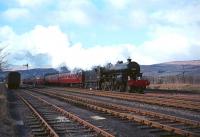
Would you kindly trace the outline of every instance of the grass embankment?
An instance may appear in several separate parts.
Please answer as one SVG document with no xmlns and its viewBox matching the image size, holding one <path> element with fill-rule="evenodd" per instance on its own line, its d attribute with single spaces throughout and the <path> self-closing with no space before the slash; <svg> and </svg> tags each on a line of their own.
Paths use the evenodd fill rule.
<svg viewBox="0 0 200 137">
<path fill-rule="evenodd" d="M 0 84 L 0 137 L 13 137 L 14 135 L 14 125 L 12 120 L 10 119 L 8 110 L 7 99 L 5 93 L 5 87 L 1 82 Z"/>
<path fill-rule="evenodd" d="M 200 93 L 200 85 L 196 84 L 183 84 L 177 83 L 179 84 L 175 83 L 172 83 L 174 84 L 149 84 L 151 85 L 147 88 L 154 89 L 160 89 L 169 90 L 173 90 L 188 91 L 192 91 Z"/>
</svg>

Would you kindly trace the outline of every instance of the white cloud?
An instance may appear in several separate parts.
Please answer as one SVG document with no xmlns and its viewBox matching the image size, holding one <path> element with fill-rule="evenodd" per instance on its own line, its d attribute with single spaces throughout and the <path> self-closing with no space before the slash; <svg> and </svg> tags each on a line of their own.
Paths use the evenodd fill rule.
<svg viewBox="0 0 200 137">
<path fill-rule="evenodd" d="M 150 19 L 147 15 L 147 13 L 141 10 L 133 10 L 130 14 L 130 20 L 131 26 L 135 27 L 133 28 L 138 28 L 143 27 L 149 24 L 150 24 Z"/>
<path fill-rule="evenodd" d="M 90 19 L 88 15 L 86 13 L 79 9 L 72 9 L 74 10 L 69 10 L 65 11 L 61 10 L 61 11 L 55 13 L 55 18 L 57 18 L 61 21 L 59 22 L 68 23 L 75 23 L 79 25 L 86 25 L 90 24 Z"/>
<path fill-rule="evenodd" d="M 85 0 L 67 0 L 65 1 L 59 1 L 57 4 L 56 9 L 52 10 L 51 18 L 48 20 L 51 22 L 55 22 L 56 20 L 56 23 L 65 24 L 65 25 L 68 24 L 85 25 L 90 25 L 92 21 L 91 14 L 93 14 L 95 11 L 94 5 L 89 1 Z M 54 18 L 54 20 L 51 19 Z"/>
<path fill-rule="evenodd" d="M 151 38 L 153 39 L 146 41 L 140 45 L 127 44 L 113 45 L 98 45 L 88 48 L 84 48 L 81 43 L 75 43 L 74 45 L 70 45 L 70 41 L 67 34 L 63 33 L 58 26 L 50 26 L 46 27 L 42 26 L 37 26 L 32 30 L 28 32 L 18 35 L 10 27 L 6 26 L 1 28 L 0 29 L 0 40 L 5 43 L 9 43 L 8 49 L 10 49 L 11 56 L 17 53 L 19 53 L 25 50 L 31 52 L 32 56 L 40 54 L 47 55 L 51 57 L 51 65 L 55 67 L 63 63 L 67 64 L 70 68 L 79 67 L 86 69 L 91 67 L 94 65 L 104 64 L 110 62 L 114 63 L 118 60 L 124 60 L 129 57 L 141 64 L 149 64 L 163 62 L 171 60 L 182 59 L 193 59 L 200 54 L 199 52 L 191 53 L 191 49 L 196 48 L 196 51 L 200 51 L 200 45 L 193 45 L 192 41 L 188 37 L 183 34 L 179 33 L 173 33 L 165 31 L 159 29 L 151 34 L 155 36 Z M 26 60 L 26 58 L 23 59 Z"/>
<path fill-rule="evenodd" d="M 128 27 L 133 26 L 133 29 L 142 27 L 149 24 L 156 23 L 167 24 L 167 23 L 179 25 L 182 24 L 192 24 L 200 21 L 200 16 L 199 12 L 200 7 L 199 2 L 194 3 L 193 1 L 187 3 L 186 0 L 173 2 L 172 0 L 163 1 L 159 0 L 139 0 L 141 1 L 133 0 L 105 0 L 102 2 L 96 2 L 96 4 L 90 0 L 15 0 L 12 5 L 7 3 L 12 3 L 11 0 L 8 1 L 11 1 L 6 3 L 11 6 L 11 8 L 18 8 L 18 11 L 12 11 L 9 6 L 7 10 L 12 13 L 7 13 L 9 18 L 13 19 L 26 16 L 27 11 L 23 8 L 30 10 L 32 24 L 36 25 L 39 24 L 54 24 L 63 26 L 70 25 L 82 25 L 81 27 L 85 25 L 93 27 L 97 25 L 103 25 L 108 28 L 112 27 L 112 28 L 120 30 L 128 26 Z M 23 20 L 23 22 L 27 22 L 27 20 Z M 97 5 L 97 4 L 102 4 L 101 6 Z"/>
<path fill-rule="evenodd" d="M 8 20 L 15 20 L 21 18 L 27 18 L 29 15 L 30 14 L 28 10 L 24 8 L 12 8 L 10 9 L 9 9 L 5 11 L 2 13 L 2 17 Z"/>
<path fill-rule="evenodd" d="M 178 8 L 179 9 L 164 10 L 156 12 L 155 13 L 151 15 L 151 17 L 159 21 L 160 21 L 177 25 L 193 25 L 199 22 L 200 22 L 200 2 L 199 4 L 193 5 L 189 5 Z"/>
<path fill-rule="evenodd" d="M 119 10 L 125 9 L 130 2 L 132 0 L 107 0 L 108 3 L 113 7 Z"/>
<path fill-rule="evenodd" d="M 1 13 L 1 17 L 4 17 L 3 24 L 7 24 L 6 20 L 11 20 L 15 24 L 9 24 L 12 26 L 19 25 L 16 19 L 21 19 L 25 25 L 27 21 L 31 22 L 31 27 L 35 25 L 35 28 L 31 29 L 27 27 L 30 30 L 26 32 L 21 31 L 18 35 L 14 30 L 18 29 L 7 26 L 0 28 L 0 41 L 5 45 L 9 44 L 8 48 L 12 54 L 19 53 L 23 51 L 30 51 L 33 56 L 39 54 L 51 56 L 51 65 L 56 66 L 65 62 L 70 68 L 77 67 L 87 68 L 93 65 L 103 64 L 107 62 L 115 62 L 118 60 L 124 60 L 129 56 L 141 64 L 150 64 L 173 60 L 194 59 L 198 59 L 200 52 L 200 37 L 199 33 L 200 29 L 199 25 L 200 19 L 200 6 L 198 3 L 194 4 L 180 4 L 181 2 L 154 0 L 144 0 L 140 1 L 132 0 L 105 0 L 103 3 L 107 5 L 100 5 L 99 7 L 90 1 L 86 0 L 64 0 L 60 1 L 52 0 L 16 0 L 18 4 Z M 97 39 L 97 41 L 104 42 L 100 36 L 107 32 L 112 35 L 105 40 L 106 41 L 113 38 L 120 38 L 116 36 L 111 37 L 117 33 L 127 34 L 127 40 L 131 39 L 131 34 L 136 35 L 138 32 L 139 38 L 144 41 L 138 45 L 133 45 L 135 43 L 123 44 L 103 45 L 93 45 L 88 48 L 84 48 L 88 46 L 81 43 L 87 43 L 87 40 L 81 41 L 80 43 L 72 42 L 75 44 L 71 45 L 67 33 L 62 31 L 66 30 L 80 38 L 82 34 L 78 32 L 87 30 L 93 34 L 93 38 L 88 37 L 88 39 Z M 57 26 L 40 26 L 35 24 L 43 24 L 47 25 L 54 24 Z M 87 26 L 87 29 L 77 30 L 81 26 Z M 143 35 L 147 34 L 143 39 Z M 125 39 L 123 43 L 127 43 Z"/>
<path fill-rule="evenodd" d="M 44 4 L 46 4 L 52 0 L 16 0 L 18 4 L 22 7 L 36 7 L 40 6 Z"/>
<path fill-rule="evenodd" d="M 60 28 L 57 26 L 52 26 L 46 27 L 40 26 L 36 26 L 32 31 L 19 35 L 15 34 L 12 29 L 8 27 L 4 27 L 0 29 L 0 36 L 1 40 L 8 44 L 9 45 L 7 48 L 10 53 L 11 56 L 22 51 L 28 51 L 35 55 L 40 53 L 45 54 L 45 53 L 53 57 L 52 60 L 52 64 L 53 66 L 57 65 L 62 62 L 66 53 L 69 42 L 67 35 L 61 32 Z"/>
<path fill-rule="evenodd" d="M 161 62 L 165 60 L 167 60 L 174 59 L 180 55 L 183 56 L 189 54 L 188 51 L 188 47 L 189 49 L 190 44 L 185 37 L 177 34 L 163 34 L 162 36 L 158 37 L 157 38 L 150 41 L 145 42 L 140 48 L 141 51 L 144 50 L 143 53 L 148 55 L 152 57 L 155 60 Z"/>
</svg>

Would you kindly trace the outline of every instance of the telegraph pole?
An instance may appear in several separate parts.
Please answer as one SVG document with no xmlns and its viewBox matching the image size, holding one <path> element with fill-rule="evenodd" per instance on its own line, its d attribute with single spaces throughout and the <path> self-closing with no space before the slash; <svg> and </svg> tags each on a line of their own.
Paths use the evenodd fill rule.
<svg viewBox="0 0 200 137">
<path fill-rule="evenodd" d="M 185 67 L 186 66 L 182 65 L 183 69 L 182 75 L 183 79 L 183 83 L 185 83 Z"/>
<path fill-rule="evenodd" d="M 22 66 L 26 66 L 28 71 L 28 65 L 29 67 L 28 63 Z"/>
</svg>

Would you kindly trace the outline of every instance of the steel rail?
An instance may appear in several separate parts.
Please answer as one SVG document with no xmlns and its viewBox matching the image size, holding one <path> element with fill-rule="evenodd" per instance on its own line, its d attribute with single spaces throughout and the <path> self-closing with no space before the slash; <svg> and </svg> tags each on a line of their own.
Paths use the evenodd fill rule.
<svg viewBox="0 0 200 137">
<path fill-rule="evenodd" d="M 158 99 L 162 98 L 163 99 L 175 99 L 177 101 L 188 101 L 187 103 L 191 102 L 192 104 L 193 102 L 199 104 L 200 106 L 199 100 L 200 102 L 200 97 L 199 99 L 200 95 L 199 97 L 191 95 L 192 96 L 188 96 L 188 95 L 184 97 L 184 95 L 177 95 L 163 94 L 159 93 L 161 94 L 156 93 L 158 94 L 150 93 L 143 94 L 133 93 L 122 92 L 114 91 L 102 91 L 104 92 L 113 93 L 125 95 L 132 96 L 140 96 L 144 97 L 142 96 L 149 97 L 157 97 Z M 94 90 L 92 91 L 97 91 L 95 90 Z"/>
<path fill-rule="evenodd" d="M 200 110 L 200 106 L 195 104 L 187 104 L 187 102 L 174 102 L 174 99 L 171 103 L 170 100 L 159 99 L 159 100 L 156 98 L 151 98 L 151 99 L 144 97 L 146 96 L 137 97 L 133 97 L 126 95 L 114 93 L 108 92 L 109 91 L 104 92 L 98 91 L 99 92 L 91 91 L 88 90 L 86 91 L 81 90 L 81 91 L 77 89 L 71 89 L 67 90 L 63 90 L 67 92 L 72 92 L 76 93 L 92 95 L 106 97 L 119 99 L 123 100 L 132 101 L 136 101 L 146 103 L 159 105 L 164 106 L 175 107 L 188 109 L 193 110 L 199 111 Z"/>
<path fill-rule="evenodd" d="M 24 92 L 27 94 L 28 94 L 33 97 L 46 104 L 50 105 L 53 109 L 62 114 L 68 118 L 72 120 L 77 122 L 85 127 L 90 129 L 91 130 L 95 132 L 99 135 L 105 137 L 113 137 L 115 136 L 111 134 L 93 125 L 86 121 L 71 113 L 66 111 L 63 109 L 55 105 L 50 103 L 45 100 L 30 93 Z"/>
<path fill-rule="evenodd" d="M 162 98 L 173 98 L 177 100 L 186 100 L 191 101 L 192 99 L 192 102 L 199 102 L 200 100 L 200 93 L 197 97 L 197 95 L 189 95 L 189 96 L 185 94 L 181 94 L 181 93 L 173 95 L 175 94 L 170 95 L 172 94 L 171 93 L 167 94 L 157 93 L 148 93 L 142 94 L 134 93 L 122 92 L 116 91 L 112 91 L 96 90 L 89 90 L 90 92 L 94 91 L 97 92 L 95 91 L 101 92 L 112 93 L 124 95 L 128 95 L 133 96 L 131 95 L 145 96 L 147 95 L 148 96 Z M 74 90 L 72 89 L 77 90 L 88 91 L 88 89 L 74 88 L 70 88 L 70 89 L 70 90 Z M 66 89 L 68 90 L 69 88 L 53 88 L 51 87 L 53 89 L 63 90 Z"/>
<path fill-rule="evenodd" d="M 159 97 L 151 96 L 150 94 L 150 96 L 142 94 L 132 93 L 123 93 L 117 92 L 105 91 L 101 92 L 97 91 L 100 93 L 105 93 L 107 94 L 120 96 L 127 97 L 135 98 L 136 97 L 141 98 L 139 97 L 151 100 L 154 99 L 154 100 L 156 99 L 158 101 L 162 101 L 174 103 L 188 104 L 198 106 L 200 107 L 200 102 L 197 102 L 189 100 L 184 100 L 176 98 L 172 99 L 169 97 L 164 96 L 166 97 Z M 93 93 L 97 90 L 93 91 L 89 91 L 92 93 Z M 88 92 L 87 90 L 83 92 Z M 79 90 L 80 92 L 80 89 Z"/>
<path fill-rule="evenodd" d="M 35 108 L 34 110 L 34 108 L 26 99 L 19 95 L 18 95 L 20 99 L 24 102 L 33 113 L 41 123 L 41 126 L 43 126 L 45 131 L 45 132 L 49 134 L 49 137 L 59 137 L 59 136 L 52 128 L 42 117 L 37 111 Z"/>
<path fill-rule="evenodd" d="M 195 102 L 200 102 L 200 96 L 199 95 L 197 96 L 192 95 L 178 94 L 169 94 L 155 93 L 146 93 L 145 95 L 154 97 L 163 98 L 170 98 L 178 100 L 176 99 L 181 100 L 183 100 Z M 130 95 L 132 94 L 131 92 Z M 129 95 L 128 93 L 127 95 Z"/>
<path fill-rule="evenodd" d="M 58 96 L 52 93 L 41 92 L 43 93 L 41 94 L 43 94 L 60 99 L 61 99 L 67 102 L 76 104 L 84 106 L 91 109 L 103 112 L 110 114 L 114 116 L 120 117 L 120 118 L 129 120 L 141 123 L 142 124 L 157 128 L 163 129 L 163 130 L 175 133 L 181 135 L 192 137 L 196 137 L 200 135 L 189 131 L 187 131 L 177 128 L 162 124 L 159 123 L 154 121 L 151 121 L 147 119 L 143 118 L 130 114 L 118 112 L 115 110 L 110 109 L 101 107 L 91 104 L 85 103 L 85 102 L 74 99 L 67 97 L 62 96 Z M 36 92 L 38 92 L 37 90 Z M 42 91 L 38 91 L 40 92 Z"/>
<path fill-rule="evenodd" d="M 200 122 L 188 119 L 178 117 L 169 115 L 156 112 L 148 111 L 149 110 L 140 109 L 132 107 L 125 106 L 123 105 L 119 105 L 112 103 L 110 103 L 99 101 L 92 99 L 85 98 L 72 95 L 68 95 L 64 94 L 64 95 L 59 93 L 51 92 L 50 90 L 50 93 L 55 95 L 57 96 L 69 98 L 91 104 L 96 105 L 107 107 L 114 109 L 117 109 L 125 111 L 133 112 L 137 112 L 137 113 L 149 115 L 167 119 L 172 120 L 186 124 L 193 125 L 191 126 L 196 126 L 200 127 Z M 46 92 L 42 92 L 42 90 L 40 91 L 44 94 L 46 94 Z M 37 90 L 36 92 L 38 92 Z M 49 91 L 48 92 L 49 94 Z"/>
<path fill-rule="evenodd" d="M 76 90 L 83 92 L 81 91 L 86 92 L 98 92 L 115 94 L 122 95 L 135 96 L 150 97 L 157 97 L 159 100 L 160 98 L 164 99 L 162 98 L 167 99 L 175 99 L 177 102 L 177 100 L 180 101 L 190 101 L 188 102 L 187 103 L 187 104 L 191 102 L 192 103 L 196 103 L 200 105 L 200 94 L 198 97 L 193 95 L 190 96 L 186 95 L 179 95 L 181 94 L 177 95 L 178 94 L 174 95 L 164 94 L 159 93 L 161 94 L 156 93 L 158 94 L 150 93 L 143 94 L 133 93 L 122 92 L 116 91 L 112 91 L 96 90 L 92 90 L 77 88 L 52 88 L 50 89 L 63 90 L 68 90 L 72 91 L 73 90 L 78 91 Z"/>
<path fill-rule="evenodd" d="M 168 99 L 164 98 L 166 99 L 154 97 L 143 96 L 145 95 L 141 96 L 142 95 L 131 95 L 133 96 L 118 94 L 117 95 L 112 93 L 109 93 L 110 96 L 121 97 L 129 99 L 133 99 L 132 100 L 134 99 L 143 100 L 141 101 L 146 100 L 146 102 L 152 102 L 153 99 L 154 102 L 158 102 L 160 104 L 166 104 L 167 101 L 167 105 L 169 101 L 170 104 L 168 105 L 173 106 L 186 107 L 190 109 L 194 109 L 200 110 L 200 103 L 198 102 L 189 101 L 181 100 Z M 195 108 L 194 107 L 195 105 Z"/>
<path fill-rule="evenodd" d="M 134 94 L 128 94 L 130 95 L 115 93 L 118 95 L 122 95 L 126 97 L 131 97 L 132 98 L 139 97 L 147 99 L 151 99 L 149 100 L 154 99 L 156 99 L 158 101 L 162 101 L 160 100 L 173 103 L 175 103 L 188 104 L 198 106 L 196 105 L 200 106 L 200 102 L 196 102 L 189 100 L 181 100 L 177 98 L 175 99 L 171 99 L 170 97 L 166 98 L 157 97 L 153 96 L 144 95 L 138 94 L 132 93 Z M 112 95 L 113 93 L 114 92 L 110 92 L 108 93 Z"/>
<path fill-rule="evenodd" d="M 112 91 L 95 90 L 82 89 L 78 88 L 53 88 L 51 89 L 62 90 L 68 90 L 73 92 L 78 90 L 78 92 L 88 93 L 88 92 L 92 94 L 95 92 L 110 94 L 120 95 L 124 96 L 133 97 L 138 96 L 138 97 L 154 99 L 156 98 L 158 100 L 165 100 L 166 98 L 166 101 L 175 102 L 176 104 L 176 102 L 184 104 L 189 104 L 197 106 L 197 105 L 200 106 L 200 100 L 199 98 L 195 96 L 196 97 L 187 97 L 189 96 L 185 97 L 180 95 L 179 96 L 175 95 L 177 96 L 170 95 L 156 94 L 149 93 L 145 94 L 131 93 L 124 92 Z"/>
<path fill-rule="evenodd" d="M 121 94 L 122 95 L 126 95 L 134 97 L 137 96 L 148 98 L 152 99 L 151 98 L 153 97 L 154 98 L 165 100 L 165 99 L 171 101 L 169 100 L 177 102 L 182 102 L 186 104 L 191 103 L 189 104 L 193 104 L 200 105 L 200 101 L 199 103 L 200 100 L 197 100 L 200 98 L 196 97 L 192 97 L 188 96 L 186 97 L 179 95 L 180 96 L 176 95 L 170 95 L 164 94 L 166 95 L 160 94 L 158 95 L 150 93 L 144 94 L 130 93 L 114 92 L 106 91 L 104 92 L 115 93 L 119 95 Z"/>
</svg>

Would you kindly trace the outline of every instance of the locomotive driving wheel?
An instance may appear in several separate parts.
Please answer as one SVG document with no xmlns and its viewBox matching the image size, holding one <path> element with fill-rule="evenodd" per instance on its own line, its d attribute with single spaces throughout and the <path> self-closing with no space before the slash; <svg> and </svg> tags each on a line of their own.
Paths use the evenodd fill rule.
<svg viewBox="0 0 200 137">
<path fill-rule="evenodd" d="M 136 89 L 137 94 L 138 93 L 142 93 L 143 95 L 144 91 L 144 88 L 140 87 L 139 87 L 137 88 Z"/>
</svg>

